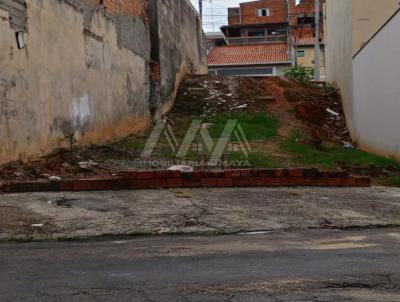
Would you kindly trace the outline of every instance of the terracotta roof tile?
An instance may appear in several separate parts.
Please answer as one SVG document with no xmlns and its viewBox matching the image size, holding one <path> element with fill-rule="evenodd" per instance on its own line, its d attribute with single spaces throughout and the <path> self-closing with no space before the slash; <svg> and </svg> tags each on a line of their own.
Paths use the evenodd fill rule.
<svg viewBox="0 0 400 302">
<path fill-rule="evenodd" d="M 223 65 L 246 64 L 259 64 L 268 63 L 266 64 L 281 62 L 285 62 L 289 61 L 288 54 L 288 47 L 286 43 L 272 43 L 268 44 L 248 45 L 231 45 L 218 47 L 214 47 L 208 55 L 208 65 Z"/>
</svg>

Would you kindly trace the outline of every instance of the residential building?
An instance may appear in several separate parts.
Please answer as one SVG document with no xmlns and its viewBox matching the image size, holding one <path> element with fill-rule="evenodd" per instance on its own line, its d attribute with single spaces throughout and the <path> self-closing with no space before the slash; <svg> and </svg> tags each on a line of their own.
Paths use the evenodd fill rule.
<svg viewBox="0 0 400 302">
<path fill-rule="evenodd" d="M 399 94 L 400 62 L 398 58 L 400 35 L 398 22 L 400 5 L 398 0 L 327 0 L 325 17 L 326 62 L 327 81 L 335 85 L 340 89 L 344 105 L 347 121 L 352 137 L 362 149 L 375 152 L 383 155 L 400 157 L 400 121 L 397 116 L 400 111 Z"/>
<path fill-rule="evenodd" d="M 212 48 L 222 46 L 224 46 L 228 43 L 226 43 L 224 35 L 220 31 L 218 32 L 209 32 L 205 33 L 207 50 L 208 52 L 211 51 Z"/>
<path fill-rule="evenodd" d="M 220 28 L 225 37 L 228 46 L 214 48 L 209 54 L 209 73 L 219 74 L 242 75 L 281 75 L 292 66 L 297 64 L 307 67 L 314 67 L 315 46 L 315 0 L 262 0 L 240 3 L 239 7 L 228 8 L 228 25 Z M 321 39 L 321 58 L 322 74 L 324 74 L 324 45 Z M 321 19 L 321 37 L 323 37 L 323 17 Z M 282 56 L 282 51 L 287 51 L 286 55 Z M 234 64 L 230 58 L 235 58 Z"/>
<path fill-rule="evenodd" d="M 212 49 L 208 56 L 208 66 L 209 74 L 227 76 L 268 76 L 283 75 L 286 70 L 291 67 L 291 61 L 289 60 L 288 43 L 267 43 L 265 44 L 243 45 L 229 45 L 222 47 L 216 47 Z"/>
</svg>

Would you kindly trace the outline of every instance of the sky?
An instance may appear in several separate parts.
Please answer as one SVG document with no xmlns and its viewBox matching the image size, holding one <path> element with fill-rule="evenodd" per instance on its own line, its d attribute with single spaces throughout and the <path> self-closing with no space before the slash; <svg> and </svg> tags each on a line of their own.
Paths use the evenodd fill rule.
<svg viewBox="0 0 400 302">
<path fill-rule="evenodd" d="M 245 0 L 203 0 L 203 26 L 205 32 L 211 32 L 218 31 L 221 26 L 227 24 L 227 7 L 233 7 L 238 6 L 239 3 L 244 2 L 250 2 Z M 190 0 L 195 7 L 198 8 L 198 0 Z"/>
</svg>

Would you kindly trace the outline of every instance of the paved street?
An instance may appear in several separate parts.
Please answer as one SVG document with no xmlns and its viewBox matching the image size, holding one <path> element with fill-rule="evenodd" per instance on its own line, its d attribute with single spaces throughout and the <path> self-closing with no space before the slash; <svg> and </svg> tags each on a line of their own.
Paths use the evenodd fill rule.
<svg viewBox="0 0 400 302">
<path fill-rule="evenodd" d="M 400 301 L 400 189 L 375 187 L 363 189 L 293 188 L 209 189 L 63 193 L 8 194 L 0 196 L 0 269 L 0 301 L 272 301 Z M 56 239 L 61 241 L 39 241 Z M 30 239 L 34 242 L 23 242 Z"/>
<path fill-rule="evenodd" d="M 349 231 L 329 230 L 317 230 L 217 236 L 169 236 L 82 242 L 4 243 L 0 245 L 0 287 L 1 301 L 400 301 L 400 229 L 382 229 L 362 229 Z"/>
</svg>

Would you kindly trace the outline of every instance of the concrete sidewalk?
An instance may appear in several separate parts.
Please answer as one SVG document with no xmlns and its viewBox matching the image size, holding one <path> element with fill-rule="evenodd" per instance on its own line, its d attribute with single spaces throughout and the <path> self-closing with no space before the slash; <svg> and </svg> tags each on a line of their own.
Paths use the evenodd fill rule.
<svg viewBox="0 0 400 302">
<path fill-rule="evenodd" d="M 360 226 L 393 226 L 400 225 L 400 189 L 374 187 L 363 189 L 291 188 L 268 189 L 262 188 L 240 189 L 151 190 L 147 191 L 94 192 L 74 193 L 37 193 L 0 195 L 0 240 L 31 240 L 74 239 L 110 235 L 127 235 L 197 233 L 229 233 L 264 230 L 268 231 L 315 228 L 346 228 Z"/>
</svg>

